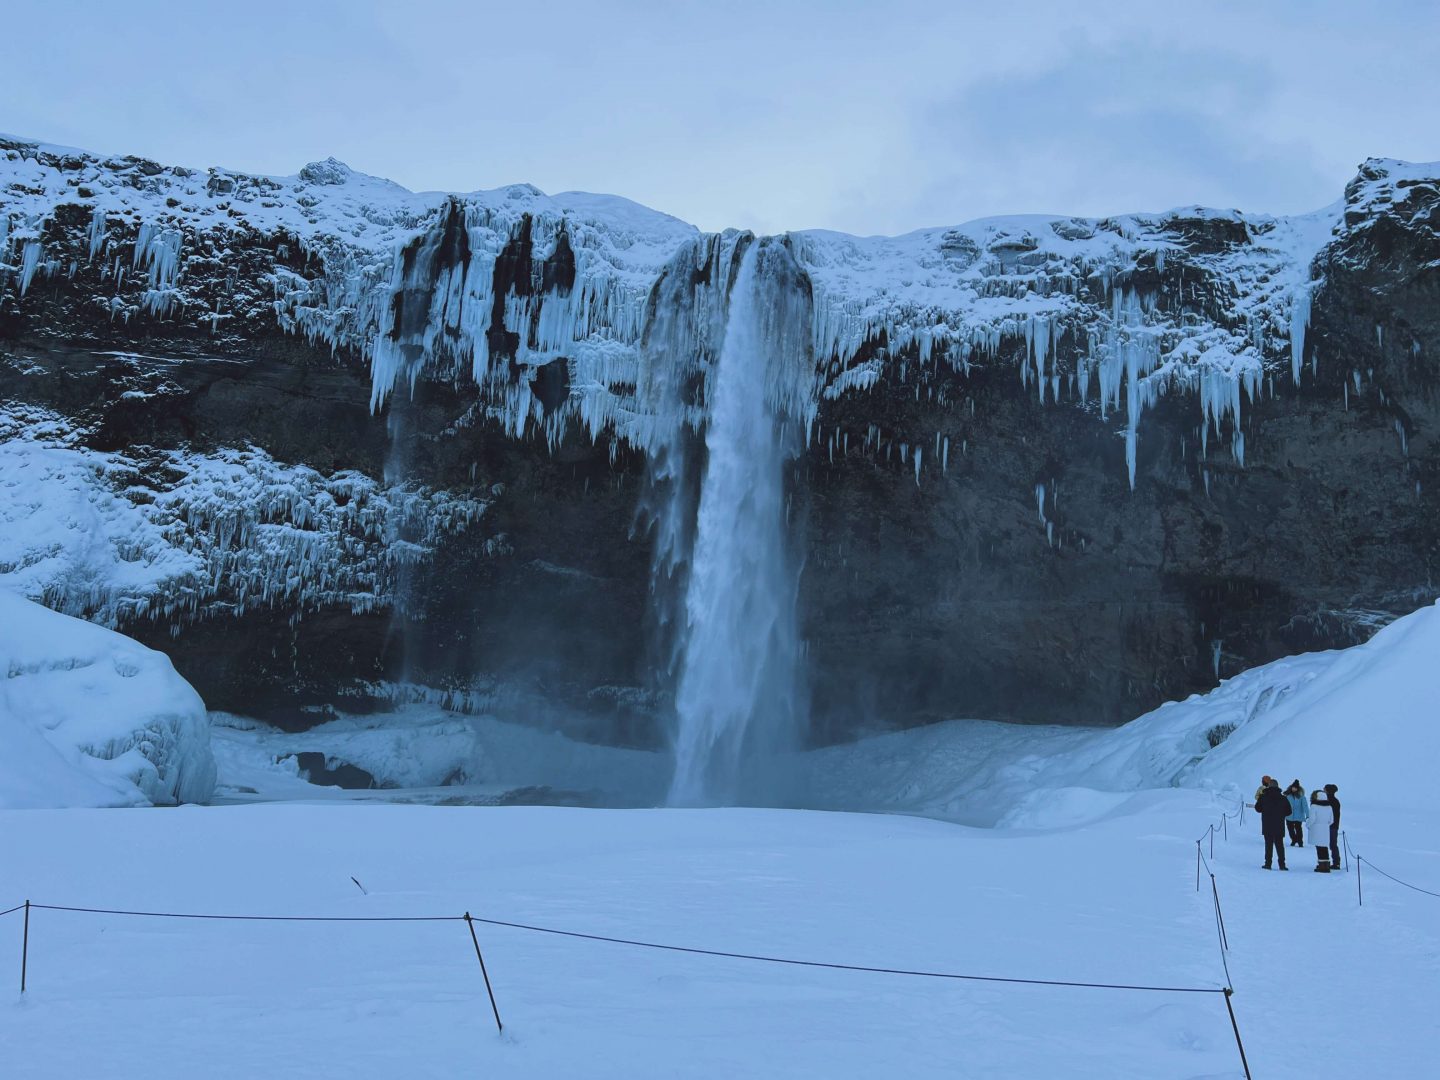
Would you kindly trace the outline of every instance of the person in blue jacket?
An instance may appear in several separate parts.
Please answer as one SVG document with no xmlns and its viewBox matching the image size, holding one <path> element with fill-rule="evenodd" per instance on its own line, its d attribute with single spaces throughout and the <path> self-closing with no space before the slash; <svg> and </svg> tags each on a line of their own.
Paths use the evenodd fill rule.
<svg viewBox="0 0 1440 1080">
<path fill-rule="evenodd" d="M 1284 792 L 1292 810 L 1286 821 L 1290 846 L 1304 847 L 1304 823 L 1308 819 L 1309 813 L 1305 790 L 1297 778 Z"/>
</svg>

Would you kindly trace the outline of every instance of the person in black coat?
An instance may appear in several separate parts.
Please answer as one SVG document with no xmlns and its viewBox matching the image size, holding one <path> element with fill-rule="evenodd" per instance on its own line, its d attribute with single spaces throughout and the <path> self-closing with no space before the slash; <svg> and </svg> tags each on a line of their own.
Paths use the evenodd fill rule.
<svg viewBox="0 0 1440 1080">
<path fill-rule="evenodd" d="M 1263 869 L 1272 869 L 1272 853 L 1278 856 L 1279 870 L 1286 870 L 1285 853 L 1286 820 L 1292 811 L 1290 803 L 1279 787 L 1278 782 L 1272 779 L 1259 795 L 1255 804 L 1255 810 L 1261 816 L 1262 832 L 1265 843 L 1265 858 Z"/>
</svg>

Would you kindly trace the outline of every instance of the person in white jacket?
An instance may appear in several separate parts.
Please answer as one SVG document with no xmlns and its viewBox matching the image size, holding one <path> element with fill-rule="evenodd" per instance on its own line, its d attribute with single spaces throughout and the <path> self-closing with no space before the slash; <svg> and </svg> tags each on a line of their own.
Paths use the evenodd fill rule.
<svg viewBox="0 0 1440 1080">
<path fill-rule="evenodd" d="M 1316 872 L 1329 873 L 1331 869 L 1330 836 L 1331 813 L 1324 812 L 1329 803 L 1320 790 L 1311 792 L 1309 799 L 1310 808 L 1306 826 L 1310 842 L 1317 854 Z"/>
</svg>

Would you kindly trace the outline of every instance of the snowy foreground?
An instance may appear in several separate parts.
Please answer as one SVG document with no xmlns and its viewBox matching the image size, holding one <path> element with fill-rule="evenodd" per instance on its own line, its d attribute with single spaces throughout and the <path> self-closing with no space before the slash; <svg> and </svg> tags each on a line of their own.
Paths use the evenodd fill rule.
<svg viewBox="0 0 1440 1080">
<path fill-rule="evenodd" d="M 39 909 L 31 912 L 27 993 L 18 992 L 23 914 L 0 916 L 0 976 L 14 980 L 0 1001 L 0 1075 L 27 1077 L 537 1077 L 1241 1077 L 1239 1057 L 1221 995 L 978 982 L 791 966 L 652 949 L 478 924 L 506 1032 L 498 1036 L 462 914 L 656 943 L 845 964 L 1006 977 L 1210 989 L 1226 984 L 1207 875 L 1196 892 L 1196 839 L 1252 792 L 1262 772 L 1340 787 L 1350 845 L 1380 869 L 1440 893 L 1440 842 L 1433 829 L 1428 775 L 1440 754 L 1433 658 L 1440 653 L 1440 606 L 1400 620 L 1357 649 L 1282 660 L 1111 732 L 959 723 L 815 753 L 799 763 L 813 805 L 863 804 L 906 813 L 876 814 L 772 810 L 607 810 L 520 806 L 424 806 L 309 799 L 317 789 L 289 775 L 291 802 L 170 809 L 0 810 L 0 911 L 14 903 L 247 915 L 451 916 L 448 922 L 262 922 L 156 919 Z M 1440 1007 L 1440 901 L 1363 869 L 1364 907 L 1358 906 L 1355 873 L 1314 875 L 1312 850 L 1290 850 L 1290 873 L 1263 872 L 1256 817 L 1215 837 L 1213 865 L 1224 910 L 1236 1011 L 1254 1077 L 1430 1075 L 1433 1020 Z M 232 725 L 218 742 L 222 791 L 286 776 L 255 765 L 269 740 Z M 373 768 L 407 755 L 395 732 L 337 729 Z M 118 646 L 99 638 L 45 678 L 79 679 Z M 469 718 L 446 730 L 461 754 L 472 744 Z M 439 757 L 409 779 L 437 783 Z M 11 658 L 11 683 L 37 676 Z M 14 752 L 17 727 L 13 709 L 3 730 Z M 566 758 L 575 778 L 595 761 Z M 508 772 L 498 751 L 485 767 Z"/>
<path fill-rule="evenodd" d="M 1016 976 L 1212 987 L 1223 984 L 1209 892 L 1195 892 L 1194 843 L 1217 809 L 1201 792 L 1168 791 L 1139 798 L 1126 813 L 1078 830 L 1031 834 L 979 830 L 909 817 L 750 810 L 678 811 L 279 805 L 148 811 L 6 812 L 0 837 L 1 882 L 14 900 L 204 912 L 355 915 L 463 913 L 665 943 L 868 965 Z M 0 1014 L 0 1054 L 8 1075 L 40 1078 L 259 1077 L 995 1077 L 1240 1077 L 1238 1057 L 1220 996 L 957 982 L 793 967 L 642 949 L 481 925 L 479 931 L 507 1030 L 497 1037 L 465 924 L 199 922 L 33 911 L 27 995 L 8 990 Z M 1256 1077 L 1427 1075 L 1432 1054 L 1425 1041 L 1440 1003 L 1436 901 L 1375 878 L 1357 909 L 1353 876 L 1310 874 L 1310 852 L 1295 852 L 1290 874 L 1261 872 L 1253 816 L 1215 849 L 1239 1019 Z M 1440 848 L 1420 813 L 1358 797 L 1346 804 L 1353 842 L 1382 866 L 1440 885 Z M 21 923 L 17 914 L 0 921 L 0 970 L 18 979 Z"/>
</svg>

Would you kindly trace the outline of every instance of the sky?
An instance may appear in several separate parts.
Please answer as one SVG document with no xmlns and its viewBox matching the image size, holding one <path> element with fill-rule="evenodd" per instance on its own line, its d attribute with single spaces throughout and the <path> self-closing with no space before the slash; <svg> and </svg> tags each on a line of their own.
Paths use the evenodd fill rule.
<svg viewBox="0 0 1440 1080">
<path fill-rule="evenodd" d="M 1440 160 L 1440 80 L 1433 77 L 1440 3 L 1219 0 L 1199 4 L 829 0 L 613 2 L 446 0 L 226 0 L 6 0 L 3 22 L 9 42 L 0 69 L 0 131 L 107 153 L 135 153 L 169 163 L 285 175 L 328 155 L 416 190 L 472 191 L 525 181 L 549 192 L 580 190 L 620 194 L 712 230 L 734 225 L 766 233 L 820 227 L 862 234 L 895 233 L 1004 213 L 1044 212 L 1091 216 L 1195 204 L 1288 214 L 1331 204 L 1366 156 Z"/>
</svg>

